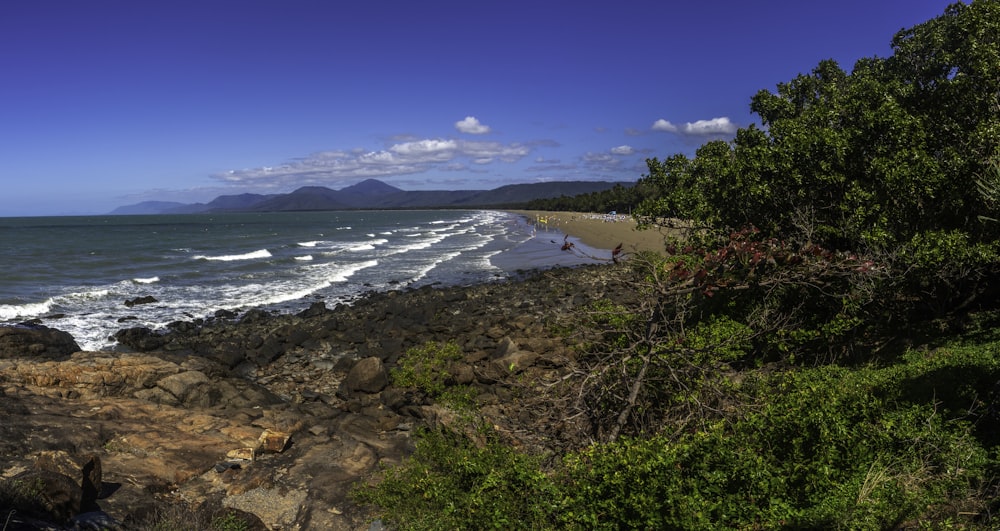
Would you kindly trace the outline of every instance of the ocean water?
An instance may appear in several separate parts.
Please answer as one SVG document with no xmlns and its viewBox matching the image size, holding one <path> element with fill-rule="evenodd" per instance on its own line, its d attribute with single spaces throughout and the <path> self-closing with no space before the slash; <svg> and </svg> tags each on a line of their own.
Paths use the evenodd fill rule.
<svg viewBox="0 0 1000 531">
<path fill-rule="evenodd" d="M 569 253 L 560 250 L 562 235 L 541 232 L 516 214 L 494 211 L 362 211 L 348 212 L 264 213 L 190 215 L 0 218 L 0 324 L 14 324 L 38 318 L 44 325 L 71 333 L 84 350 L 114 349 L 113 335 L 118 329 L 139 326 L 162 329 L 170 322 L 211 316 L 217 309 L 244 310 L 255 307 L 286 312 L 300 311 L 319 299 L 331 306 L 351 302 L 364 292 L 402 289 L 430 284 L 453 285 L 506 280 L 519 269 L 591 263 L 599 252 L 579 244 Z M 145 296 L 155 297 L 156 302 L 127 307 L 124 301 Z"/>
</svg>

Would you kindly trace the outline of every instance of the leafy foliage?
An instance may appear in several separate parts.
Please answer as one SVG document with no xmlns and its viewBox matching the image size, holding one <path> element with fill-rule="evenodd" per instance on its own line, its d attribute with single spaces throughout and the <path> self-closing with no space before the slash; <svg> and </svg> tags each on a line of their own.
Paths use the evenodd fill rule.
<svg viewBox="0 0 1000 531">
<path fill-rule="evenodd" d="M 556 507 L 557 493 L 555 486 L 540 469 L 540 460 L 517 452 L 499 441 L 488 429 L 483 429 L 487 443 L 480 447 L 464 436 L 455 432 L 440 430 L 426 430 L 421 433 L 415 452 L 406 465 L 385 470 L 384 477 L 376 486 L 355 488 L 353 494 L 358 500 L 379 505 L 383 510 L 383 517 L 390 523 L 408 529 L 541 529 L 549 527 Z"/>
<path fill-rule="evenodd" d="M 463 355 L 460 347 L 453 341 L 441 344 L 431 342 L 409 349 L 391 373 L 394 383 L 399 386 L 416 388 L 431 397 L 440 399 L 444 402 L 459 409 L 466 409 L 471 407 L 473 401 L 471 389 L 461 385 L 454 385 L 449 370 L 454 362 L 462 359 Z"/>
<path fill-rule="evenodd" d="M 545 199 L 537 199 L 524 204 L 523 208 L 533 210 L 591 212 L 603 213 L 613 211 L 624 213 L 630 212 L 644 200 L 653 196 L 656 192 L 655 188 L 646 183 L 640 182 L 632 186 L 616 185 L 608 190 L 571 196 L 563 196 Z"/>
</svg>

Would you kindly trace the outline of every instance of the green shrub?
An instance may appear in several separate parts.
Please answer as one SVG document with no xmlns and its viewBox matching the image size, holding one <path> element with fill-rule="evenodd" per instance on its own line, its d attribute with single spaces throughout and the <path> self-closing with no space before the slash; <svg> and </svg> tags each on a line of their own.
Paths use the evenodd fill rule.
<svg viewBox="0 0 1000 531">
<path fill-rule="evenodd" d="M 377 485 L 357 487 L 351 492 L 357 500 L 377 505 L 386 522 L 404 529 L 542 529 L 551 527 L 558 500 L 556 488 L 540 469 L 540 459 L 520 453 L 502 443 L 488 430 L 481 431 L 487 442 L 479 447 L 463 435 L 452 431 L 424 430 L 419 433 L 414 454 L 400 466 L 385 470 L 384 476 Z"/>
<path fill-rule="evenodd" d="M 443 403 L 459 409 L 468 409 L 474 405 L 474 390 L 468 386 L 456 385 L 449 381 L 451 377 L 450 369 L 455 363 L 463 358 L 463 353 L 455 341 L 444 343 L 428 342 L 421 346 L 408 349 L 399 361 L 399 365 L 391 370 L 392 382 L 398 386 L 418 389 L 432 398 L 438 399 Z"/>
</svg>

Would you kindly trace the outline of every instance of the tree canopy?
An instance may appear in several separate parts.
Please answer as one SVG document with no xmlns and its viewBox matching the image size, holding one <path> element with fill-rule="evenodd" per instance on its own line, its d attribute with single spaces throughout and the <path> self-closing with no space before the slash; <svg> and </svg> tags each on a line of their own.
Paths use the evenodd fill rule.
<svg viewBox="0 0 1000 531">
<path fill-rule="evenodd" d="M 1000 226 L 982 223 L 977 216 L 991 209 L 976 186 L 976 179 L 986 170 L 1000 142 L 1000 1 L 976 0 L 969 4 L 955 3 L 943 15 L 895 34 L 892 57 L 860 59 L 849 74 L 833 60 L 823 60 L 810 72 L 778 85 L 775 91 L 762 90 L 752 97 L 751 109 L 760 119 L 760 124 L 741 128 L 732 142 L 716 141 L 703 145 L 692 159 L 683 155 L 647 160 L 649 171 L 642 182 L 659 187 L 658 197 L 646 200 L 636 212 L 646 223 L 667 218 L 684 218 L 710 226 L 734 228 L 753 225 L 769 234 L 796 235 L 831 247 L 856 249 L 901 244 L 929 231 L 958 231 L 977 241 L 995 240 Z"/>
</svg>

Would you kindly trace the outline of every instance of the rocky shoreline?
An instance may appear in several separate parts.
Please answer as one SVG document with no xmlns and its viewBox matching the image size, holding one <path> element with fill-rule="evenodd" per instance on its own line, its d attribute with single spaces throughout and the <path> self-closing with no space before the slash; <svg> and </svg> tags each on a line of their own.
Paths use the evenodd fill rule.
<svg viewBox="0 0 1000 531">
<path fill-rule="evenodd" d="M 41 518 L 58 525 L 100 528 L 95 522 L 119 522 L 125 529 L 166 508 L 182 505 L 201 511 L 230 507 L 258 529 L 369 529 L 371 514 L 348 496 L 353 483 L 368 479 L 382 465 L 398 464 L 412 449 L 412 435 L 418 426 L 456 425 L 456 414 L 418 391 L 394 386 L 389 374 L 407 350 L 428 343 L 457 343 L 464 358 L 449 367 L 448 383 L 472 388 L 477 412 L 513 444 L 525 450 L 557 454 L 590 442 L 586 421 L 568 414 L 569 401 L 549 390 L 574 371 L 575 346 L 583 339 L 570 332 L 579 310 L 597 299 L 626 296 L 627 266 L 599 265 L 534 271 L 516 280 L 461 287 L 432 287 L 368 294 L 349 306 L 318 303 L 296 315 L 277 315 L 255 309 L 239 315 L 220 311 L 213 319 L 173 323 L 163 335 L 146 329 L 123 329 L 116 337 L 130 352 L 79 352 L 69 335 L 42 326 L 0 327 L 0 394 L 6 407 L 0 412 L 0 461 L 3 481 L 27 480 L 52 488 L 47 517 L 0 507 L 0 520 L 8 519 L 5 529 L 35 529 Z"/>
</svg>

